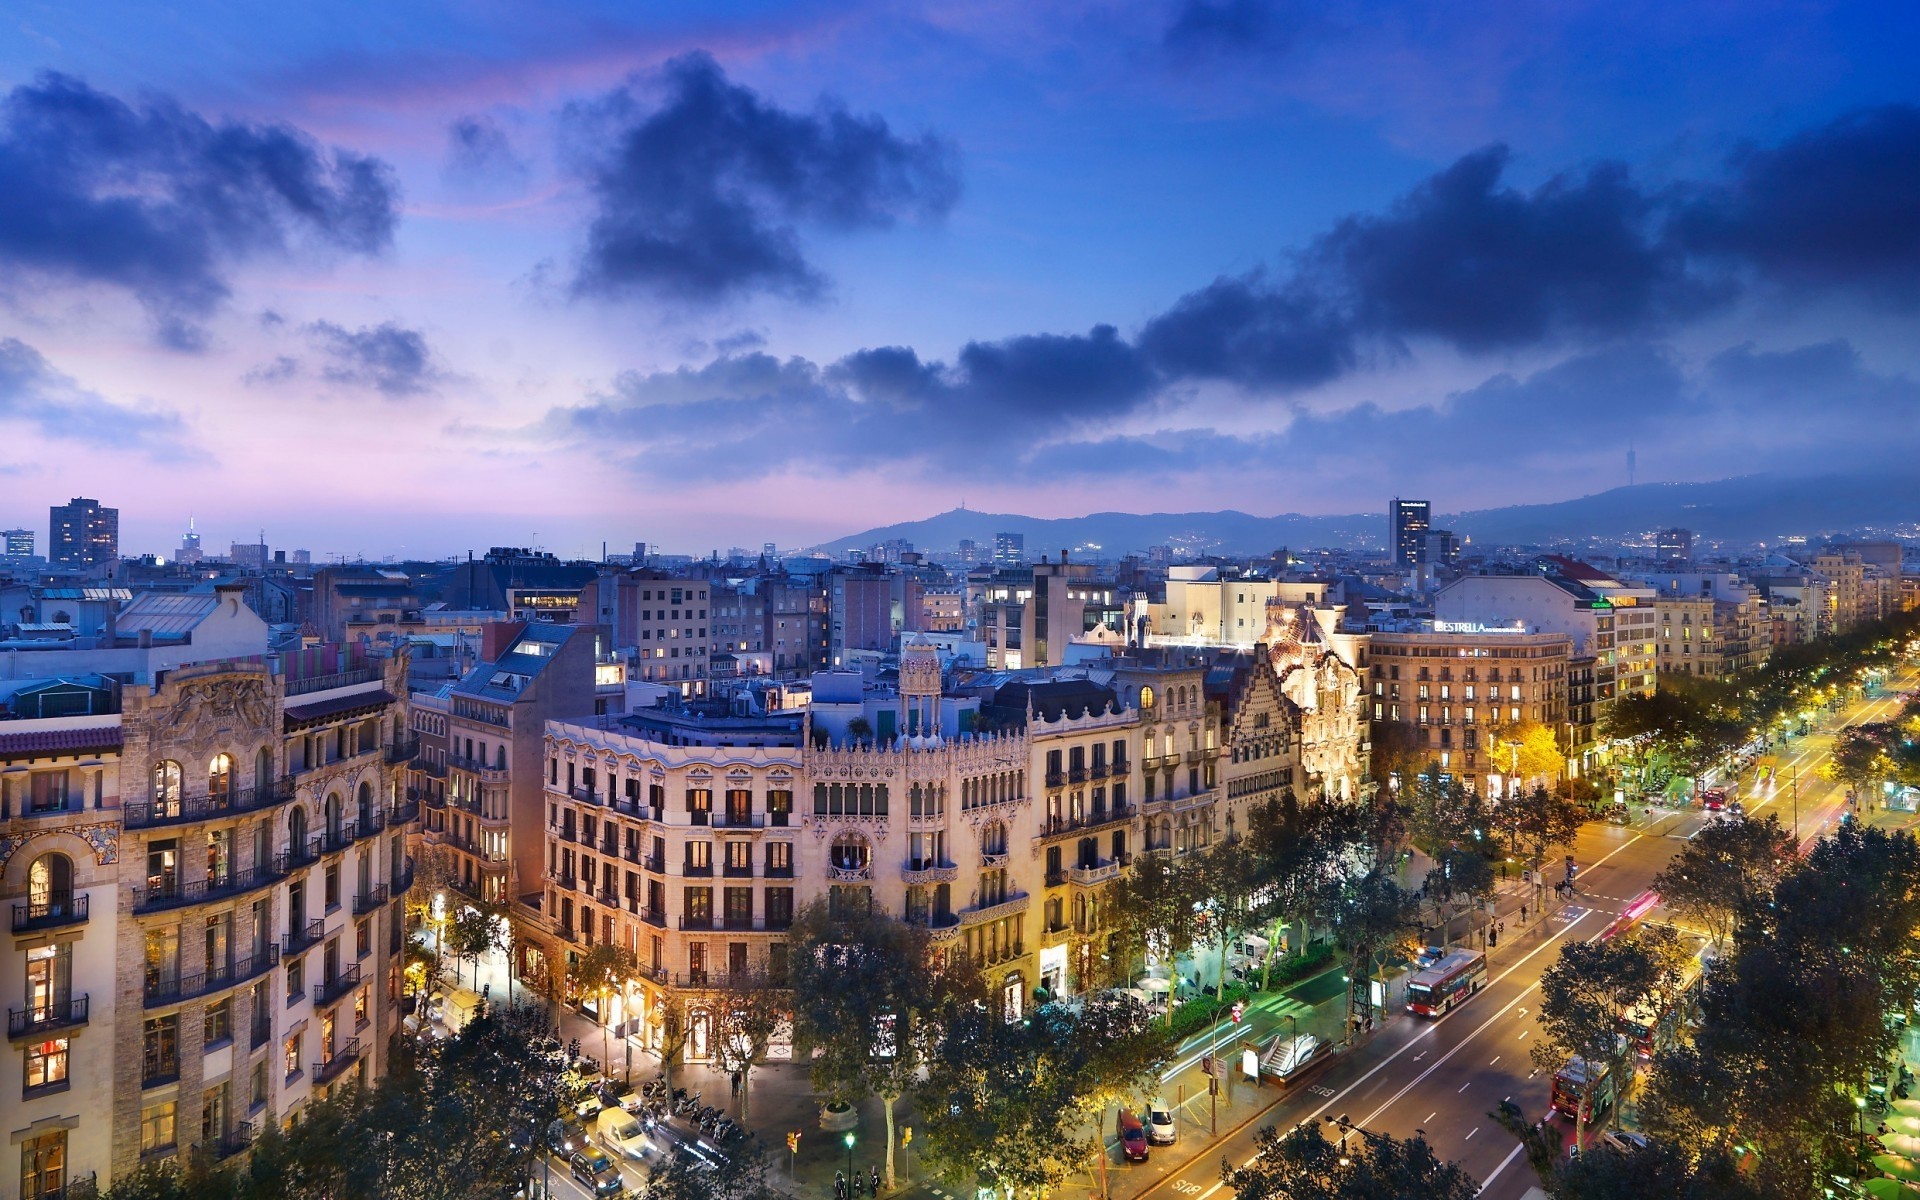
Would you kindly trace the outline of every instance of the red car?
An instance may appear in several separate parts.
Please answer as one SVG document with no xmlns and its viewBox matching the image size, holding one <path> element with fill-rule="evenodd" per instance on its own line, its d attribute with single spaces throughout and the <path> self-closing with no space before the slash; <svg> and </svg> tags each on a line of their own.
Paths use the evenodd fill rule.
<svg viewBox="0 0 1920 1200">
<path fill-rule="evenodd" d="M 1124 1158 L 1129 1162 L 1144 1162 L 1148 1160 L 1149 1148 L 1145 1127 L 1138 1116 L 1130 1112 L 1122 1112 L 1119 1118 L 1119 1130 Z"/>
</svg>

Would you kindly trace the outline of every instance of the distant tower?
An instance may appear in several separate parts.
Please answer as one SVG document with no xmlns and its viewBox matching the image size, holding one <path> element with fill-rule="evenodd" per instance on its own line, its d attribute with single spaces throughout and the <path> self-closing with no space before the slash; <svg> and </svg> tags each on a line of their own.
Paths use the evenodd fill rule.
<svg viewBox="0 0 1920 1200">
<path fill-rule="evenodd" d="M 899 666 L 899 727 L 903 737 L 940 740 L 942 675 L 938 651 L 922 638 L 914 637 L 901 648 Z"/>
<path fill-rule="evenodd" d="M 1389 549 L 1396 565 L 1403 570 L 1409 570 L 1421 559 L 1431 521 L 1431 504 L 1424 500 L 1403 500 L 1396 497 L 1390 506 L 1390 540 Z"/>
</svg>

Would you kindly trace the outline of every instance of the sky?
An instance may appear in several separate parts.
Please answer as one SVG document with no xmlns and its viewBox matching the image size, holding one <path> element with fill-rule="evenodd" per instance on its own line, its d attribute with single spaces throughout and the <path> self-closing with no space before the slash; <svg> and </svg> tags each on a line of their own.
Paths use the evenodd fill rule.
<svg viewBox="0 0 1920 1200">
<path fill-rule="evenodd" d="M 1901 3 L 1435 3 L 1208 0 L 613 4 L 70 3 L 0 2 L 0 525 L 45 528 L 46 506 L 83 494 L 120 508 L 123 553 L 170 552 L 191 516 L 210 547 L 253 540 L 330 555 L 434 557 L 502 544 L 593 556 L 643 540 L 670 552 L 805 544 L 958 506 L 1047 517 L 1107 511 L 1365 512 L 1412 494 L 1450 511 L 1565 498 L 1639 482 L 1912 470 L 1920 457 L 1920 9 Z"/>
</svg>

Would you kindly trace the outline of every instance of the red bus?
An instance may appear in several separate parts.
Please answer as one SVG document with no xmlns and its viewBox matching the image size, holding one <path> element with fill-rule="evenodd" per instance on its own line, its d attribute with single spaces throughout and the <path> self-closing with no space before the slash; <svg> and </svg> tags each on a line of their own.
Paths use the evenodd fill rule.
<svg viewBox="0 0 1920 1200">
<path fill-rule="evenodd" d="M 1616 1081 L 1609 1064 L 1592 1064 L 1577 1054 L 1554 1074 L 1551 1098 L 1552 1111 L 1587 1124 L 1610 1107 L 1615 1097 Z"/>
<path fill-rule="evenodd" d="M 1485 985 L 1487 977 L 1486 957 L 1482 952 L 1462 948 L 1449 952 L 1410 978 L 1407 987 L 1409 1011 L 1422 1016 L 1438 1016 L 1444 1014 Z"/>
</svg>

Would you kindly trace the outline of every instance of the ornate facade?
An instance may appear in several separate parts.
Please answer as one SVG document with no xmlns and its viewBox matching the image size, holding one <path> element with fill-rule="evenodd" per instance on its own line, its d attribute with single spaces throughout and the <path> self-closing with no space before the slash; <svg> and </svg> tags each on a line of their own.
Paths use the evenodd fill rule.
<svg viewBox="0 0 1920 1200">
<path fill-rule="evenodd" d="M 238 662 L 175 668 L 155 685 L 124 685 L 118 714 L 0 722 L 0 888 L 10 902 L 13 945 L 0 968 L 0 991 L 26 1002 L 9 1010 L 9 1044 L 25 1061 L 0 1084 L 0 1102 L 21 1169 L 0 1171 L 0 1197 L 51 1195 L 72 1179 L 92 1175 L 103 1186 L 140 1163 L 202 1145 L 219 1159 L 243 1152 L 265 1120 L 282 1120 L 344 1078 L 369 1078 L 381 1069 L 400 994 L 401 900 L 412 878 L 401 838 L 414 813 L 399 785 L 407 753 L 404 657 L 328 676 L 290 680 L 270 662 Z"/>
</svg>

